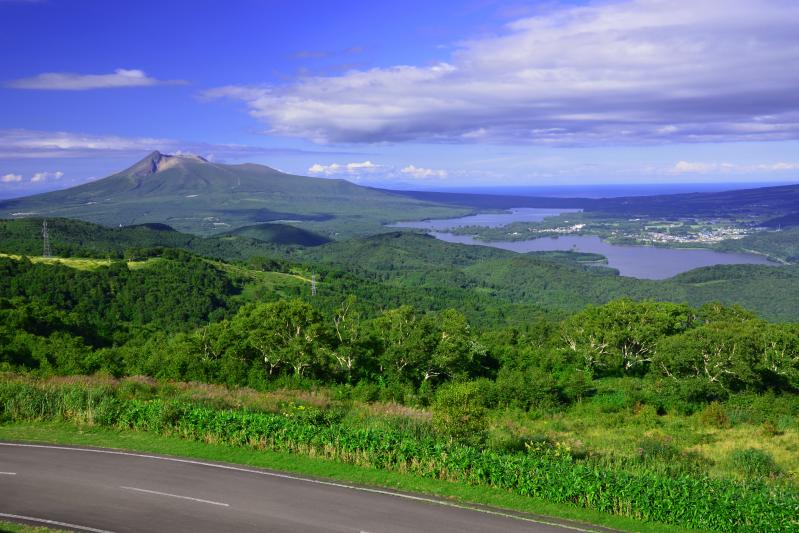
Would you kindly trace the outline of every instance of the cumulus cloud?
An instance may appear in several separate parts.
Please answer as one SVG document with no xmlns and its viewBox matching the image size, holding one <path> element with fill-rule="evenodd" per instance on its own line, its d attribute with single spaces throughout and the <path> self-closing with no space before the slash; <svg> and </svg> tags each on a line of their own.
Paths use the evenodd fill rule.
<svg viewBox="0 0 799 533">
<path fill-rule="evenodd" d="M 313 164 L 308 170 L 309 174 L 330 176 L 333 175 L 357 175 L 363 173 L 367 173 L 375 171 L 382 167 L 367 160 L 362 162 L 354 162 L 342 164 L 336 163 L 325 165 L 317 163 Z"/>
<path fill-rule="evenodd" d="M 62 171 L 58 171 L 52 172 L 44 171 L 35 173 L 31 178 L 31 183 L 36 183 L 45 181 L 53 179 L 60 179 L 64 175 Z"/>
<path fill-rule="evenodd" d="M 408 65 L 352 71 L 336 76 L 309 77 L 288 85 L 219 87 L 204 93 L 209 98 L 227 97 L 245 102 L 252 116 L 268 124 L 272 133 L 308 138 L 318 142 L 390 142 L 409 141 L 537 143 L 547 145 L 580 145 L 799 139 L 799 33 L 799 3 L 791 0 L 616 0 L 580 6 L 564 6 L 511 22 L 499 34 L 459 43 L 453 54 L 430 66 Z"/>
<path fill-rule="evenodd" d="M 117 69 L 111 74 L 84 74 L 59 72 L 44 73 L 31 77 L 12 80 L 5 83 L 6 87 L 18 89 L 55 90 L 67 90 L 80 91 L 85 90 L 130 87 L 141 87 L 168 84 L 181 84 L 187 82 L 180 80 L 159 80 L 146 75 L 142 70 L 132 69 Z"/>
<path fill-rule="evenodd" d="M 361 162 L 339 163 L 324 164 L 316 163 L 307 168 L 310 175 L 325 176 L 343 176 L 353 181 L 360 182 L 380 182 L 394 180 L 398 178 L 411 178 L 419 180 L 442 179 L 448 177 L 448 172 L 444 170 L 419 167 L 412 164 L 402 167 L 376 164 L 369 160 Z"/>
<path fill-rule="evenodd" d="M 446 178 L 448 174 L 446 170 L 434 169 L 419 167 L 412 165 L 408 165 L 400 170 L 401 174 L 409 175 L 417 179 L 440 178 Z"/>
<path fill-rule="evenodd" d="M 777 171 L 790 170 L 799 170 L 799 163 L 793 163 L 780 162 L 766 165 L 767 170 Z"/>
<path fill-rule="evenodd" d="M 40 159 L 74 157 L 121 156 L 136 156 L 154 150 L 176 153 L 210 154 L 214 158 L 238 158 L 256 155 L 316 155 L 321 154 L 352 155 L 352 152 L 334 152 L 275 148 L 230 144 L 189 143 L 174 139 L 150 137 L 124 137 L 112 135 L 100 135 L 75 132 L 55 132 L 20 129 L 0 130 L 0 159 Z"/>
<path fill-rule="evenodd" d="M 7 183 L 11 183 L 18 182 L 22 181 L 22 176 L 18 174 L 9 173 L 4 175 L 0 176 L 0 182 Z"/>
<path fill-rule="evenodd" d="M 695 173 L 705 174 L 710 173 L 742 173 L 775 172 L 793 170 L 799 170 L 799 163 L 780 162 L 772 163 L 750 164 L 736 164 L 724 162 L 698 162 L 680 161 L 674 165 L 671 172 L 676 174 Z"/>
</svg>

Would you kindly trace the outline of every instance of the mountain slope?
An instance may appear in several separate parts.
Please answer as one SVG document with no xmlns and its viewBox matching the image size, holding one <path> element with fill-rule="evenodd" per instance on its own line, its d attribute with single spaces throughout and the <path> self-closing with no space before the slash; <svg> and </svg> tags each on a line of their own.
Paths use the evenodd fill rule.
<svg viewBox="0 0 799 533">
<path fill-rule="evenodd" d="M 671 194 L 594 199 L 584 198 L 557 198 L 434 192 L 418 191 L 393 191 L 398 194 L 419 200 L 484 209 L 504 209 L 516 207 L 528 207 L 549 208 L 553 207 L 576 208 L 611 216 L 733 218 L 754 220 L 768 227 L 785 227 L 799 225 L 799 184 L 715 192 Z"/>
<path fill-rule="evenodd" d="M 41 216 L 75 218 L 112 226 L 155 222 L 168 224 L 178 230 L 201 234 L 219 233 L 244 226 L 279 220 L 287 220 L 332 237 L 377 232 L 386 222 L 432 217 L 456 216 L 466 213 L 467 209 L 418 200 L 388 192 L 359 186 L 343 180 L 314 178 L 287 174 L 265 166 L 253 164 L 230 165 L 214 163 L 197 156 L 169 155 L 154 152 L 130 168 L 106 178 L 68 189 L 0 202 L 0 217 Z"/>
<path fill-rule="evenodd" d="M 587 206 L 587 210 L 630 216 L 638 215 L 679 217 L 684 216 L 695 217 L 752 219 L 764 222 L 774 218 L 794 213 L 799 209 L 799 185 L 787 185 L 706 193 L 688 193 L 639 197 L 611 198 L 598 200 L 592 205 Z"/>
</svg>

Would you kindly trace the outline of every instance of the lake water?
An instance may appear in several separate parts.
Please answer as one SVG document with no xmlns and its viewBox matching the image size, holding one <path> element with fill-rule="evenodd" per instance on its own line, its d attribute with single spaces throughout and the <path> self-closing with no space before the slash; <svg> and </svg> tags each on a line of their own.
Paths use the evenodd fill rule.
<svg viewBox="0 0 799 533">
<path fill-rule="evenodd" d="M 456 218 L 444 219 L 433 219 L 391 224 L 390 227 L 411 228 L 441 231 L 458 227 L 472 226 L 495 227 L 500 227 L 515 222 L 538 222 L 547 217 L 556 216 L 562 213 L 582 211 L 580 209 L 546 208 L 515 208 L 503 213 L 485 213 Z"/>
<path fill-rule="evenodd" d="M 664 248 L 649 246 L 616 245 L 607 243 L 596 236 L 574 235 L 547 237 L 521 241 L 497 241 L 493 242 L 479 241 L 468 235 L 457 235 L 440 230 L 469 225 L 488 225 L 477 220 L 486 220 L 495 227 L 518 221 L 535 221 L 566 211 L 559 209 L 514 209 L 510 213 L 477 215 L 455 219 L 397 223 L 394 227 L 407 227 L 431 230 L 430 234 L 443 241 L 463 244 L 489 246 L 521 253 L 540 251 L 575 251 L 601 254 L 607 258 L 609 267 L 618 269 L 621 275 L 644 279 L 665 279 L 686 271 L 701 267 L 723 264 L 754 264 L 777 265 L 760 255 L 737 253 L 724 253 L 706 249 L 696 249 Z"/>
</svg>

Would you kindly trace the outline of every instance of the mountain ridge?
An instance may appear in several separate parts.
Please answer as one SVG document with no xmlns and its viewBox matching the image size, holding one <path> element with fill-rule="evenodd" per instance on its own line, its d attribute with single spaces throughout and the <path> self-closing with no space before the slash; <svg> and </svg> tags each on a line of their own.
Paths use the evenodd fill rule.
<svg viewBox="0 0 799 533">
<path fill-rule="evenodd" d="M 470 207 L 478 209 L 539 208 L 580 208 L 585 211 L 628 217 L 638 216 L 671 217 L 748 218 L 755 219 L 770 227 L 799 225 L 799 184 L 791 184 L 714 192 L 699 192 L 601 198 L 587 198 L 533 197 L 514 195 L 485 195 L 470 193 L 457 193 L 418 191 L 392 191 L 415 199 Z"/>
</svg>

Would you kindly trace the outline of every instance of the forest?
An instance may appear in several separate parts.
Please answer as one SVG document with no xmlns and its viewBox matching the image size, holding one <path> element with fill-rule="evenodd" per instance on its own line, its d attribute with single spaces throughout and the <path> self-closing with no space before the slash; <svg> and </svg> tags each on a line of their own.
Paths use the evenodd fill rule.
<svg viewBox="0 0 799 533">
<path fill-rule="evenodd" d="M 67 223 L 59 226 L 61 258 L 44 259 L 33 254 L 35 240 L 22 231 L 4 233 L 0 272 L 0 396 L 4 421 L 93 420 L 92 424 L 303 453 L 321 454 L 338 461 L 480 484 L 618 515 L 704 529 L 766 531 L 770 522 L 790 527 L 799 485 L 799 327 L 789 301 L 761 293 L 764 286 L 796 285 L 792 269 L 704 268 L 664 282 L 633 280 L 582 265 L 580 254 L 511 255 L 499 250 L 446 244 L 416 233 L 395 233 L 304 248 L 237 236 L 191 240 L 163 226 L 108 230 L 90 241 L 90 226 Z M 653 484 L 684 494 L 670 510 L 657 506 Z M 771 296 L 770 317 L 734 303 L 734 286 L 741 301 L 762 302 Z M 512 477 L 511 470 L 549 471 L 547 481 Z M 709 493 L 739 500 L 749 507 L 733 509 Z M 402 457 L 380 451 L 395 445 L 405 447 Z M 592 496 L 596 491 L 616 495 L 608 500 Z M 455 455 L 440 463 L 444 448 Z M 622 486 L 639 491 L 628 498 Z"/>
</svg>

